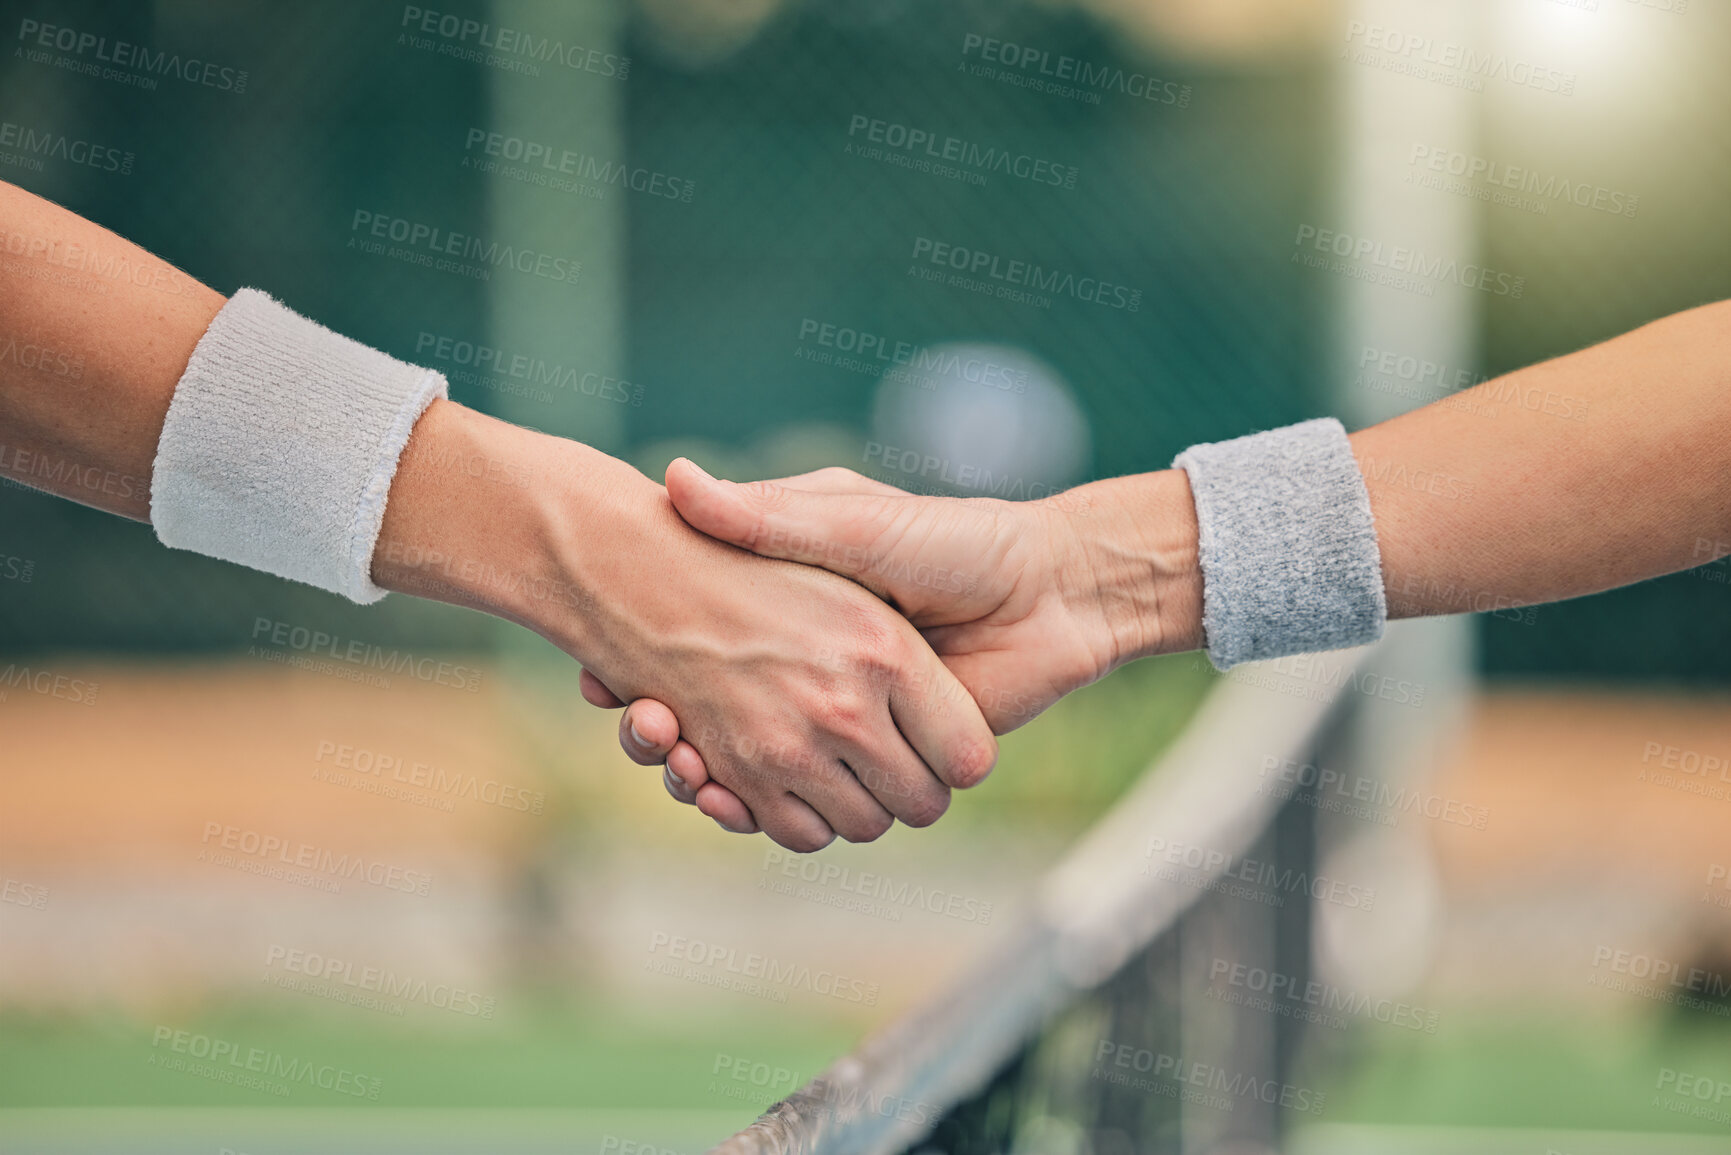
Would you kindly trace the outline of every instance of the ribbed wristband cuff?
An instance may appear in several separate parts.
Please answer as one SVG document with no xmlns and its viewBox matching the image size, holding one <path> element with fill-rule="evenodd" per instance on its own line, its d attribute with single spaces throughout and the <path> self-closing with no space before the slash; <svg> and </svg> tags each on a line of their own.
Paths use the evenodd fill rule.
<svg viewBox="0 0 1731 1155">
<path fill-rule="evenodd" d="M 320 326 L 253 289 L 240 289 L 218 313 L 196 347 L 171 402 L 153 466 L 151 518 L 161 542 L 320 587 L 367 604 L 386 594 L 370 580 L 371 559 L 397 464 L 415 423 L 433 400 L 447 395 L 446 380 L 435 371 L 409 365 Z"/>
<path fill-rule="evenodd" d="M 1334 419 L 1318 419 L 1225 442 L 1193 445 L 1172 463 L 1188 474 L 1199 526 L 1199 556 L 1204 582 L 1204 625 L 1208 656 L 1222 671 L 1242 662 L 1365 644 L 1380 638 L 1387 617 L 1379 554 L 1368 494 L 1342 425 Z"/>
</svg>

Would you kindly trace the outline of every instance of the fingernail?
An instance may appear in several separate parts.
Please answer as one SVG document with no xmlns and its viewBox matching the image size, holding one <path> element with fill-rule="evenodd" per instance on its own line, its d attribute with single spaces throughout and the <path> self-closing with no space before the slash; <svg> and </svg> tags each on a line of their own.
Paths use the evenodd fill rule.
<svg viewBox="0 0 1731 1155">
<path fill-rule="evenodd" d="M 669 765 L 664 764 L 664 771 L 667 777 L 680 786 L 689 789 L 689 783 Z"/>
<path fill-rule="evenodd" d="M 734 834 L 746 834 L 750 833 L 749 828 L 742 828 L 731 826 L 723 822 L 719 819 L 714 819 L 717 825 L 726 832 Z"/>
<path fill-rule="evenodd" d="M 645 749 L 649 749 L 653 748 L 653 744 L 642 735 L 636 728 L 634 723 L 628 723 L 629 732 L 633 741 Z"/>
</svg>

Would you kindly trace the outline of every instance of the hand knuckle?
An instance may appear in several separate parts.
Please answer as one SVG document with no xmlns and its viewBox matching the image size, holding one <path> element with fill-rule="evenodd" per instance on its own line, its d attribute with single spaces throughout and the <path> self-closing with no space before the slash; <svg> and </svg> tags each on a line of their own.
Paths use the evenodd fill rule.
<svg viewBox="0 0 1731 1155">
<path fill-rule="evenodd" d="M 873 816 L 863 820 L 851 828 L 847 836 L 847 841 L 858 844 L 871 843 L 882 837 L 894 824 L 894 817 L 886 814 L 879 816 Z"/>
<path fill-rule="evenodd" d="M 997 755 L 996 742 L 983 740 L 973 740 L 958 744 L 951 754 L 949 766 L 952 777 L 969 786 L 975 785 L 987 777 L 995 765 Z"/>
<path fill-rule="evenodd" d="M 825 833 L 802 831 L 791 833 L 778 841 L 787 849 L 799 854 L 811 854 L 822 850 L 831 844 L 835 836 L 833 832 Z"/>
<path fill-rule="evenodd" d="M 868 700 L 860 689 L 853 687 L 833 689 L 825 692 L 815 705 L 814 716 L 824 730 L 833 734 L 850 737 L 864 732 L 868 724 L 869 716 Z"/>
<path fill-rule="evenodd" d="M 916 828 L 929 827 L 941 818 L 947 811 L 951 802 L 951 794 L 948 788 L 941 788 L 925 792 L 910 802 L 903 818 L 904 824 Z"/>
</svg>

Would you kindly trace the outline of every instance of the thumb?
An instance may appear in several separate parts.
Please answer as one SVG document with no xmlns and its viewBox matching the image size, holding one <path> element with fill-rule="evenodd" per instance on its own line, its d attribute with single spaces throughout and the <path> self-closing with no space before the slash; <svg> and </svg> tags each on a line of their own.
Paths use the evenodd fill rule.
<svg viewBox="0 0 1731 1155">
<path fill-rule="evenodd" d="M 666 475 L 667 493 L 678 512 L 690 526 L 712 537 L 762 555 L 817 566 L 858 581 L 881 595 L 885 592 L 871 579 L 876 553 L 896 527 L 902 499 L 877 492 L 844 494 L 807 491 L 771 481 L 740 484 L 715 479 L 686 458 L 671 462 Z"/>
</svg>

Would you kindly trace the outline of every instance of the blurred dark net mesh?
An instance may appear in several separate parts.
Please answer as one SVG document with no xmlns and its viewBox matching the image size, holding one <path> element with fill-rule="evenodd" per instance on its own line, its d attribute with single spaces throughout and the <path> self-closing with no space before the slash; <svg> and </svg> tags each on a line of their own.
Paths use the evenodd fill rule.
<svg viewBox="0 0 1731 1155">
<path fill-rule="evenodd" d="M 749 437 L 776 422 L 827 420 L 865 429 L 875 379 L 789 357 L 808 317 L 920 345 L 964 339 L 1020 346 L 1055 367 L 1082 403 L 1093 433 L 1093 475 L 1161 467 L 1187 442 L 1308 416 L 1321 403 L 1315 365 L 1325 336 L 1323 304 L 1283 264 L 1289 225 L 1320 192 L 1327 112 L 1318 71 L 1290 65 L 1272 73 L 1201 72 L 1136 54 L 1092 19 L 1042 6 L 932 3 L 905 18 L 873 23 L 827 17 L 833 6 L 794 6 L 740 52 L 696 68 L 646 51 L 631 85 L 629 140 L 644 164 L 675 155 L 699 183 L 694 204 L 633 216 L 630 270 L 633 366 L 675 398 L 641 414 L 641 436 Z M 1047 310 L 909 277 L 917 238 L 1111 281 L 1142 291 L 1133 313 L 1058 297 Z M 847 153 L 868 138 L 849 129 L 861 117 L 1045 158 L 1078 170 L 1074 189 L 989 173 L 982 186 Z M 1104 91 L 1098 105 L 969 74 L 968 36 L 999 38 L 1183 86 L 1187 107 Z"/>
</svg>

